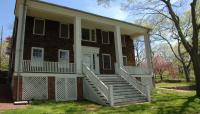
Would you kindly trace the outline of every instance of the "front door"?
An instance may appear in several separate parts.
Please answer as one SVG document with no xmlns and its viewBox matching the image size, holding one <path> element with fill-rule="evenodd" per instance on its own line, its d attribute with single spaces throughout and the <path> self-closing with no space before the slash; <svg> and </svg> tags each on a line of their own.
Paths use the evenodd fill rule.
<svg viewBox="0 0 200 114">
<path fill-rule="evenodd" d="M 83 64 L 87 66 L 92 69 L 92 64 L 91 63 L 92 61 L 91 54 L 84 54 L 83 57 Z"/>
<path fill-rule="evenodd" d="M 98 63 L 98 59 L 96 55 L 97 54 L 83 54 L 83 64 L 87 65 L 94 73 L 98 74 L 98 66 L 97 68 Z"/>
</svg>

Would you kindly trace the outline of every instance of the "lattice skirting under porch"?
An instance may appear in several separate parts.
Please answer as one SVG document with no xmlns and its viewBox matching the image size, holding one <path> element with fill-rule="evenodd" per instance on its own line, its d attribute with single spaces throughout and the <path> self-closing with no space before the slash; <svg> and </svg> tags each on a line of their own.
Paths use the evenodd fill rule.
<svg viewBox="0 0 200 114">
<path fill-rule="evenodd" d="M 22 89 L 23 89 L 22 99 L 25 100 L 33 100 L 31 99 L 40 100 L 48 99 L 48 78 L 46 77 L 23 77 Z"/>
<path fill-rule="evenodd" d="M 61 78 L 55 77 L 52 81 L 52 76 L 50 80 L 49 77 L 44 77 L 36 76 L 34 77 L 22 77 L 22 100 L 45 100 L 49 99 L 53 97 L 55 100 L 60 101 L 76 100 L 77 98 L 77 79 L 75 78 Z"/>
</svg>

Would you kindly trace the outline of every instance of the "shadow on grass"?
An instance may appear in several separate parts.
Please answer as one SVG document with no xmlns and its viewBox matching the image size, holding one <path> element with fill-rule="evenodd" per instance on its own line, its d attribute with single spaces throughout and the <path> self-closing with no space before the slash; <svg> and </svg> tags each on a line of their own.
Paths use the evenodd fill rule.
<svg viewBox="0 0 200 114">
<path fill-rule="evenodd" d="M 188 107 L 193 108 L 195 110 L 196 110 L 195 107 L 194 107 L 190 104 L 195 102 L 195 99 L 199 99 L 197 102 L 199 102 L 198 105 L 200 102 L 200 100 L 197 96 L 191 96 L 193 97 L 189 97 L 186 102 L 184 102 L 179 112 L 179 114 L 182 114 L 188 110 Z"/>
</svg>

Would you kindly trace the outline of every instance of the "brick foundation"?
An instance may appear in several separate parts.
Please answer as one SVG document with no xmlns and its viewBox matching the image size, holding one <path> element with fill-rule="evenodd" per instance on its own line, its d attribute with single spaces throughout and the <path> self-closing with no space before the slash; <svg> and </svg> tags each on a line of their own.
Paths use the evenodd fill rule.
<svg viewBox="0 0 200 114">
<path fill-rule="evenodd" d="M 77 77 L 77 100 L 83 100 L 83 78 L 81 77 Z"/>
<path fill-rule="evenodd" d="M 12 96 L 14 101 L 21 100 L 22 100 L 22 76 L 13 76 L 13 83 L 12 92 Z M 18 83 L 18 79 L 19 81 L 19 86 Z"/>
<path fill-rule="evenodd" d="M 55 77 L 48 77 L 48 100 L 54 100 L 55 98 Z"/>
</svg>

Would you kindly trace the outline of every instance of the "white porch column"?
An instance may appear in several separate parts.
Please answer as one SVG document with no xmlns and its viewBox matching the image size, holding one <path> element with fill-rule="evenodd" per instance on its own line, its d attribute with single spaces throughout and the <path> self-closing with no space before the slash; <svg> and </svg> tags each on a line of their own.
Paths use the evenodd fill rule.
<svg viewBox="0 0 200 114">
<path fill-rule="evenodd" d="M 115 26 L 115 35 L 114 39 L 115 41 L 115 45 L 116 59 L 118 70 L 122 65 L 123 67 L 123 60 L 122 51 L 121 36 L 120 26 Z"/>
<path fill-rule="evenodd" d="M 154 88 L 153 87 L 153 82 L 152 78 L 153 74 L 152 76 L 153 71 L 151 57 L 151 49 L 150 42 L 149 33 L 146 33 L 144 36 L 145 50 L 146 54 L 147 66 L 149 70 L 149 73 L 150 77 L 142 77 L 141 81 L 142 79 L 142 83 L 146 84 L 144 85 L 149 85 L 150 89 Z"/>
<path fill-rule="evenodd" d="M 21 64 L 22 66 L 23 54 L 24 40 L 25 32 L 25 28 L 26 18 L 27 6 L 24 6 L 23 3 L 22 5 L 23 1 L 20 6 L 19 7 L 18 23 L 17 30 L 16 46 L 15 55 L 15 66 L 14 71 L 16 72 L 20 72 L 22 71 L 21 66 L 22 68 Z"/>
<path fill-rule="evenodd" d="M 146 33 L 144 36 L 145 50 L 146 54 L 147 66 L 150 72 L 151 74 L 152 72 L 152 68 L 151 55 L 151 48 L 150 44 L 149 33 Z"/>
<path fill-rule="evenodd" d="M 81 45 L 81 18 L 76 16 L 74 19 L 74 59 L 76 68 L 76 72 L 77 74 L 81 74 L 82 72 L 82 56 L 81 58 L 82 54 L 81 50 L 82 52 Z"/>
</svg>

